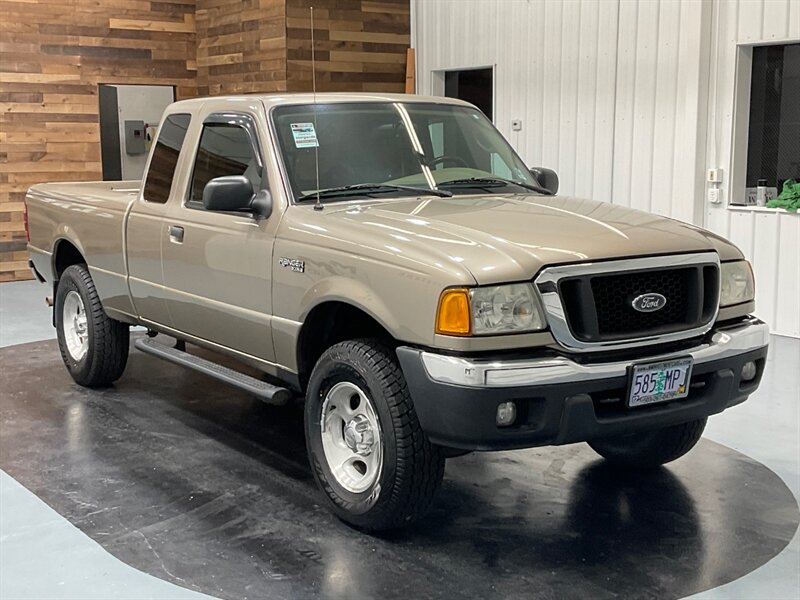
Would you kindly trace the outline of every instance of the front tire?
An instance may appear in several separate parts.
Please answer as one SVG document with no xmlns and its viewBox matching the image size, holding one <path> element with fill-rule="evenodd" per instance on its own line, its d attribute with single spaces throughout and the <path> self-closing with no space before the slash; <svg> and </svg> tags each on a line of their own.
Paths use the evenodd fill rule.
<svg viewBox="0 0 800 600">
<path fill-rule="evenodd" d="M 401 370 L 391 350 L 374 340 L 356 340 L 339 343 L 326 350 L 315 365 L 308 384 L 305 412 L 306 443 L 314 477 L 325 494 L 334 513 L 345 522 L 363 530 L 378 531 L 407 525 L 423 516 L 429 509 L 443 478 L 445 459 L 440 448 L 431 443 L 421 428 Z"/>
<path fill-rule="evenodd" d="M 703 418 L 697 420 L 660 429 L 595 440 L 588 442 L 591 448 L 610 462 L 621 465 L 642 468 L 653 468 L 675 460 L 689 452 L 697 443 L 701 437 L 708 418 Z"/>
<path fill-rule="evenodd" d="M 65 270 L 59 281 L 55 296 L 55 312 L 58 343 L 65 366 L 76 383 L 88 387 L 109 386 L 121 376 L 126 366 L 129 349 L 129 326 L 108 317 L 104 311 L 90 274 L 85 265 L 72 265 Z"/>
</svg>

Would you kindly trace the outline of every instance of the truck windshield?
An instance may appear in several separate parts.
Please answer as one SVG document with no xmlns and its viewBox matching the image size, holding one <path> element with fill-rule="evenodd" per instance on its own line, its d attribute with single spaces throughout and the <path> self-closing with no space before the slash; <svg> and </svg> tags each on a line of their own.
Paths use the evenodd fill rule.
<svg viewBox="0 0 800 600">
<path fill-rule="evenodd" d="M 435 195 L 470 194 L 488 191 L 492 193 L 548 192 L 541 188 L 518 156 L 486 117 L 477 109 L 456 105 L 425 103 L 360 102 L 356 103 L 331 103 L 279 106 L 271 112 L 289 182 L 295 198 L 299 201 L 315 198 L 318 190 L 323 201 L 377 196 L 382 198 L 419 195 L 428 190 L 439 190 Z M 318 180 L 315 155 L 318 150 Z"/>
</svg>

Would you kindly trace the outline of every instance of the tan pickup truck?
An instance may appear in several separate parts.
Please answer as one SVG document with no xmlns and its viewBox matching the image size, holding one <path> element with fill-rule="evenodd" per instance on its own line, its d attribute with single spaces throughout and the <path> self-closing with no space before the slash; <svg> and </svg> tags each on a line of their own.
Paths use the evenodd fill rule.
<svg viewBox="0 0 800 600">
<path fill-rule="evenodd" d="M 135 340 L 136 348 L 241 387 L 270 403 L 304 400 L 307 449 L 314 476 L 338 516 L 362 530 L 398 527 L 425 514 L 439 486 L 447 457 L 474 450 L 500 450 L 586 441 L 607 460 L 638 468 L 660 465 L 687 453 L 700 438 L 707 417 L 745 400 L 759 385 L 767 354 L 768 328 L 753 316 L 754 284 L 750 267 L 736 247 L 714 234 L 676 221 L 610 204 L 556 195 L 559 178 L 547 168 L 529 169 L 483 114 L 469 104 L 449 99 L 396 95 L 318 94 L 227 97 L 181 101 L 170 106 L 162 120 L 143 182 L 56 183 L 33 186 L 26 197 L 31 263 L 35 276 L 53 286 L 55 324 L 64 361 L 74 380 L 84 386 L 107 386 L 123 375 L 128 355 L 130 325 L 144 325 L 151 335 Z M 186 344 L 204 347 L 203 357 L 186 350 Z"/>
</svg>

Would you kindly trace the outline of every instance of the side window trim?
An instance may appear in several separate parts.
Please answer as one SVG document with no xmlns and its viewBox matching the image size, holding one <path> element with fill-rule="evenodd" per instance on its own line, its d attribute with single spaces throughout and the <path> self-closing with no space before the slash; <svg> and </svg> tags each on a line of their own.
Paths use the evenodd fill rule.
<svg viewBox="0 0 800 600">
<path fill-rule="evenodd" d="M 209 114 L 202 122 L 198 140 L 188 184 L 183 201 L 183 206 L 189 209 L 206 211 L 201 202 L 192 200 L 195 170 L 202 140 L 202 136 L 205 126 L 211 124 L 220 124 L 238 126 L 246 131 L 250 145 L 261 173 L 261 187 L 256 192 L 267 188 L 268 184 L 264 162 L 261 152 L 261 146 L 254 116 L 248 113 L 231 111 L 229 112 L 218 112 Z M 228 213 L 220 212 L 217 214 L 228 214 L 242 216 L 238 213 Z M 218 211 L 208 211 L 216 214 Z"/>
</svg>

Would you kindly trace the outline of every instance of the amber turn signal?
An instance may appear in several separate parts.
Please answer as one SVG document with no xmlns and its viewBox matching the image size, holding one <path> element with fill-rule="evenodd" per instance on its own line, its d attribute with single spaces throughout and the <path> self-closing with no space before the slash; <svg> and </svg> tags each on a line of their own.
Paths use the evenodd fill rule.
<svg viewBox="0 0 800 600">
<path fill-rule="evenodd" d="M 471 320 L 469 293 L 467 289 L 461 288 L 452 288 L 444 291 L 440 298 L 437 314 L 435 330 L 437 334 L 467 336 L 471 334 Z"/>
</svg>

